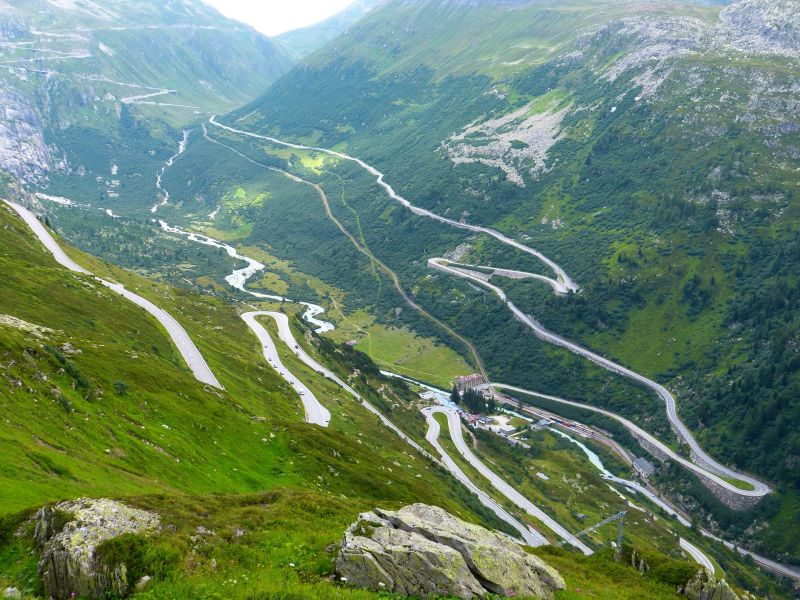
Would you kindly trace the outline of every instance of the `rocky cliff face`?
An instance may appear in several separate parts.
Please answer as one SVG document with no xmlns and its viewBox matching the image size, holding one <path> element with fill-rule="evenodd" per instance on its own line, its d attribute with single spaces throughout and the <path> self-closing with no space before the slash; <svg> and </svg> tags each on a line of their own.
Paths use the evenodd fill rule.
<svg viewBox="0 0 800 600">
<path fill-rule="evenodd" d="M 773 0 L 766 2 L 762 0 L 742 0 L 724 9 L 720 15 L 720 26 L 715 31 L 735 49 L 746 52 L 782 54 L 795 57 L 800 56 L 800 5 L 794 0 Z"/>
<path fill-rule="evenodd" d="M 46 596 L 58 600 L 76 597 L 99 598 L 109 593 L 122 597 L 128 593 L 134 582 L 128 582 L 125 564 L 102 564 L 97 555 L 98 546 L 104 542 L 124 534 L 143 534 L 159 528 L 159 518 L 156 514 L 131 508 L 117 502 L 107 500 L 79 499 L 74 501 L 62 502 L 53 508 L 45 507 L 36 514 L 35 540 L 42 553 L 38 568 L 44 587 Z"/>
<path fill-rule="evenodd" d="M 51 160 L 44 138 L 42 127 L 38 114 L 30 105 L 25 97 L 0 80 L 0 170 L 9 172 L 18 178 L 27 181 L 38 179 L 49 171 Z"/>
<path fill-rule="evenodd" d="M 555 589 L 564 589 L 565 585 L 559 573 L 536 556 L 529 554 L 505 536 L 462 521 L 439 508 L 422 504 L 413 504 L 395 512 L 377 509 L 361 515 L 347 531 L 336 563 L 337 573 L 348 584 L 409 595 L 427 596 L 433 594 L 472 598 L 493 594 L 539 598 L 553 598 Z"/>
</svg>

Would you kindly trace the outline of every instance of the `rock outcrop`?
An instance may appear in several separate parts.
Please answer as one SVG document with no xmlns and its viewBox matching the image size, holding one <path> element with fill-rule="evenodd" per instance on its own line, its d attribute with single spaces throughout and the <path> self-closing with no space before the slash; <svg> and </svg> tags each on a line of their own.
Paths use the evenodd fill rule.
<svg viewBox="0 0 800 600">
<path fill-rule="evenodd" d="M 800 12 L 795 0 L 772 0 L 768 2 L 761 0 L 741 0 L 726 7 L 720 14 L 720 24 L 715 31 L 716 36 L 738 51 L 761 54 L 779 54 L 795 57 L 800 56 Z"/>
<path fill-rule="evenodd" d="M 704 569 L 700 569 L 697 573 L 686 585 L 683 591 L 683 595 L 689 600 L 740 600 L 738 595 L 732 590 L 724 579 L 717 581 L 714 576 Z"/>
<path fill-rule="evenodd" d="M 347 529 L 336 563 L 337 575 L 350 585 L 410 595 L 426 596 L 432 594 L 451 595 L 463 598 L 484 597 L 487 593 L 548 599 L 553 597 L 555 589 L 564 589 L 565 584 L 559 573 L 539 558 L 526 552 L 507 537 L 461 520 L 439 508 L 422 504 L 413 504 L 394 512 L 377 509 L 363 514 Z"/>
<path fill-rule="evenodd" d="M 35 541 L 42 553 L 38 569 L 47 596 L 58 600 L 75 597 L 99 598 L 109 593 L 124 597 L 135 583 L 127 580 L 127 570 L 124 564 L 105 564 L 97 558 L 97 548 L 104 542 L 124 534 L 142 534 L 159 529 L 159 518 L 157 514 L 131 508 L 115 501 L 100 499 L 80 499 L 61 503 L 51 508 L 46 506 L 36 513 Z"/>
<path fill-rule="evenodd" d="M 33 181 L 49 172 L 51 159 L 45 141 L 41 122 L 39 116 L 26 97 L 15 90 L 4 81 L 0 79 L 0 169 L 7 171 L 25 181 Z"/>
</svg>

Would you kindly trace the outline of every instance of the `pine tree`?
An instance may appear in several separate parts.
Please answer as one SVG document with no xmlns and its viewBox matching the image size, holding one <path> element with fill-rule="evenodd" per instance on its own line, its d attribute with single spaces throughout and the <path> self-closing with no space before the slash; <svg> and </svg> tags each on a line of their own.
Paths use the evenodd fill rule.
<svg viewBox="0 0 800 600">
<path fill-rule="evenodd" d="M 457 388 L 457 385 L 454 384 L 450 395 L 450 399 L 453 403 L 457 405 L 460 403 L 461 399 L 460 395 Z"/>
</svg>

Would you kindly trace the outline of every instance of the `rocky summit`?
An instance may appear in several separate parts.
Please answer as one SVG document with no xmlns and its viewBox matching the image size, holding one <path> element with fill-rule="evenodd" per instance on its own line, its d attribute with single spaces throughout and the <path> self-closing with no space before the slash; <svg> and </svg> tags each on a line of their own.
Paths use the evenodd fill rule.
<svg viewBox="0 0 800 600">
<path fill-rule="evenodd" d="M 484 597 L 488 593 L 514 597 L 554 598 L 554 590 L 565 588 L 564 581 L 559 573 L 539 558 L 529 553 L 506 536 L 463 521 L 440 508 L 423 504 L 412 504 L 395 512 L 378 509 L 360 515 L 346 532 L 336 564 L 338 576 L 348 584 L 373 589 L 383 589 L 400 594 L 426 596 L 431 594 L 452 595 L 462 598 Z"/>
<path fill-rule="evenodd" d="M 140 534 L 159 529 L 159 518 L 156 514 L 131 508 L 118 502 L 104 499 L 78 499 L 43 508 L 36 513 L 35 542 L 42 552 L 38 568 L 47 597 L 58 599 L 80 597 L 96 598 L 103 597 L 108 593 L 125 597 L 133 582 L 128 582 L 126 565 L 122 564 L 108 564 L 98 558 L 97 550 L 102 543 L 124 534 Z"/>
</svg>

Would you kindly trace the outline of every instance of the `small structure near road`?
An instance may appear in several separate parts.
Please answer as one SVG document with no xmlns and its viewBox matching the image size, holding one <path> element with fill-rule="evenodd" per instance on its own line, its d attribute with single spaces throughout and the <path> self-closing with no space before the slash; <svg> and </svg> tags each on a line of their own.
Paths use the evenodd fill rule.
<svg viewBox="0 0 800 600">
<path fill-rule="evenodd" d="M 643 477 L 647 478 L 651 476 L 655 473 L 655 467 L 650 461 L 643 457 L 639 457 L 634 460 L 633 465 L 636 471 Z"/>
<path fill-rule="evenodd" d="M 472 414 L 462 413 L 462 417 L 466 420 L 467 424 L 471 426 L 476 427 L 480 420 L 480 416 Z"/>
</svg>

